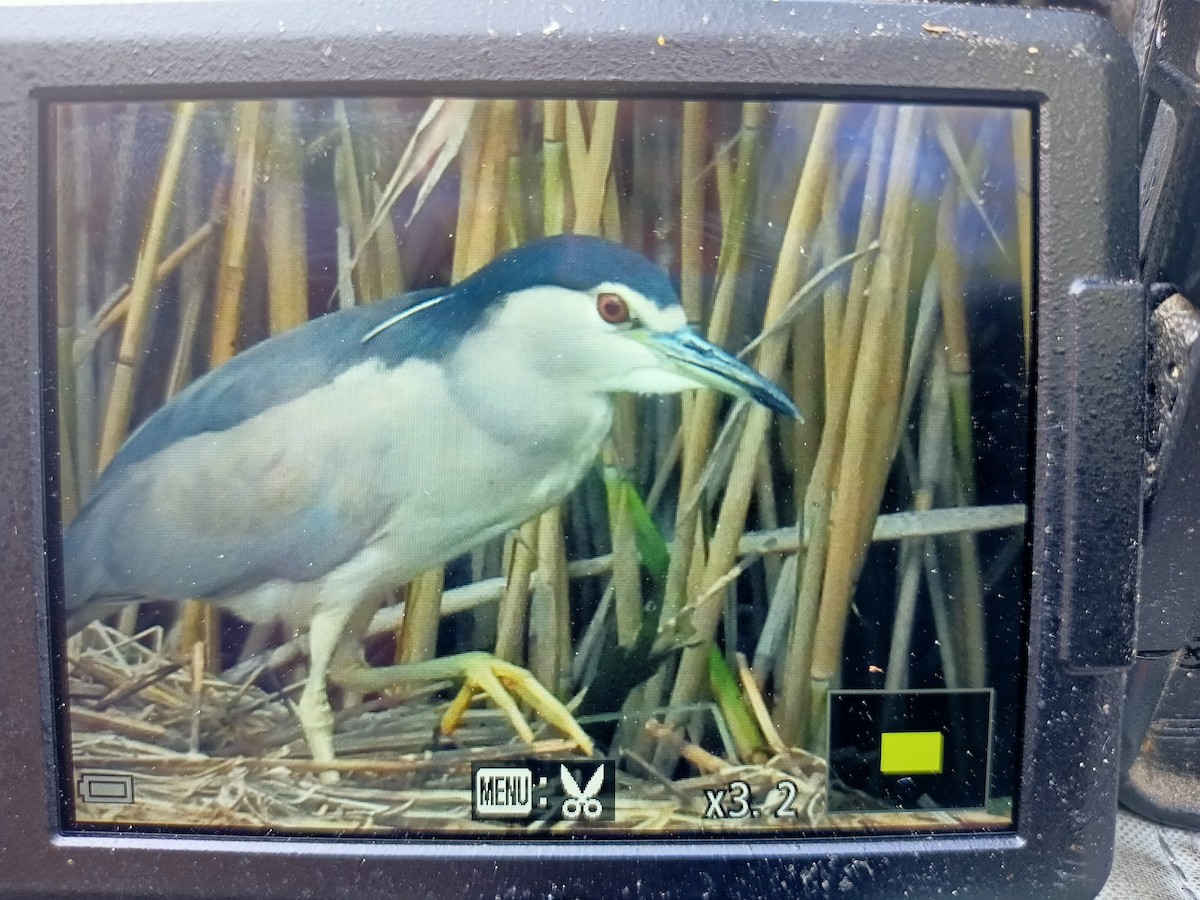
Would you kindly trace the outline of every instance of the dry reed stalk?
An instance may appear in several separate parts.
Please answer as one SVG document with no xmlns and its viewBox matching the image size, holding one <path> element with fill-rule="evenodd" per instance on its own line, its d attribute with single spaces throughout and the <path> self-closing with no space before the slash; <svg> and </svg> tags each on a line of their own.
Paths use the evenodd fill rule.
<svg viewBox="0 0 1200 900">
<path fill-rule="evenodd" d="M 566 214 L 565 177 L 565 100 L 544 100 L 543 105 L 543 235 L 548 236 L 560 234 L 564 228 L 564 218 Z"/>
<path fill-rule="evenodd" d="M 138 150 L 139 130 L 158 114 L 149 104 L 133 102 L 114 105 L 108 112 L 97 108 L 98 114 L 90 118 L 88 127 L 112 132 L 111 124 L 105 122 L 106 114 L 116 113 L 117 130 L 115 151 L 104 154 L 104 159 L 96 160 L 100 165 L 98 175 L 107 184 L 110 201 L 110 211 L 114 216 L 104 243 L 101 294 L 110 294 L 115 288 L 117 279 L 127 268 L 125 264 L 130 241 L 139 240 L 133 227 L 124 227 L 120 219 L 137 205 L 136 192 L 138 166 L 133 163 Z M 130 225 L 137 227 L 137 219 L 131 215 Z"/>
<path fill-rule="evenodd" d="M 73 705 L 70 712 L 72 733 L 83 733 L 95 731 L 107 731 L 156 744 L 160 744 L 167 734 L 167 730 L 161 726 L 136 720 L 123 715 L 112 713 L 99 713 Z"/>
<path fill-rule="evenodd" d="M 720 774 L 732 767 L 730 762 L 707 751 L 697 745 L 685 740 L 671 726 L 655 720 L 645 722 L 644 729 L 655 740 L 672 747 L 676 754 L 689 762 L 699 771 L 703 773 Z"/>
<path fill-rule="evenodd" d="M 903 358 L 904 310 L 907 300 L 907 285 L 899 284 L 905 269 L 906 230 L 920 138 L 921 110 L 903 106 L 896 116 L 896 131 L 880 228 L 880 251 L 873 270 L 846 421 L 845 448 L 831 507 L 829 545 L 811 665 L 809 735 L 818 735 L 824 726 L 824 698 L 840 669 L 846 619 L 867 546 L 862 536 L 877 516 L 890 455 L 900 393 L 899 360 Z"/>
<path fill-rule="evenodd" d="M 760 730 L 768 748 L 775 754 L 787 753 L 788 749 L 771 718 L 765 699 L 762 694 L 759 679 L 752 670 L 744 654 L 739 652 L 735 656 L 738 679 L 742 692 Z"/>
<path fill-rule="evenodd" d="M 191 236 L 173 253 L 173 257 L 195 241 L 194 245 L 180 261 L 180 319 L 175 351 L 167 381 L 166 397 L 170 398 L 182 390 L 192 379 L 193 361 L 201 317 L 209 299 L 212 280 L 214 245 L 209 239 L 223 219 L 227 184 L 222 178 L 211 197 L 206 221 L 200 225 L 202 183 L 203 175 L 199 166 L 191 166 L 186 174 L 184 215 L 185 229 Z"/>
<path fill-rule="evenodd" d="M 900 548 L 897 567 L 898 579 L 895 594 L 895 603 L 888 657 L 884 674 L 884 689 L 891 691 L 899 691 L 908 688 L 910 653 L 921 576 L 924 569 L 923 560 L 927 543 L 923 538 L 904 542 Z M 932 500 L 925 494 L 919 493 L 913 497 L 912 506 L 914 510 L 928 509 Z"/>
<path fill-rule="evenodd" d="M 538 523 L 536 519 L 524 524 L 513 541 L 507 576 L 504 580 L 503 591 L 499 606 L 495 655 L 504 660 L 520 664 L 524 658 L 527 617 L 531 576 L 537 564 Z"/>
<path fill-rule="evenodd" d="M 565 129 L 568 165 L 570 172 L 575 210 L 572 231 L 579 234 L 598 235 L 614 145 L 618 100 L 602 100 L 596 102 L 590 137 L 586 136 L 584 130 L 582 102 L 567 100 L 565 108 Z"/>
<path fill-rule="evenodd" d="M 827 306 L 825 310 L 825 340 L 827 383 L 827 403 L 834 426 L 832 431 L 831 452 L 840 455 L 853 377 L 868 300 L 868 288 L 872 280 L 875 258 L 864 255 L 855 265 L 852 271 L 843 309 Z M 885 184 L 897 119 L 897 109 L 885 106 L 878 111 L 869 157 L 856 243 L 857 248 L 865 248 L 873 237 L 879 234 L 885 194 Z"/>
<path fill-rule="evenodd" d="M 99 339 L 111 329 L 122 322 L 128 311 L 131 285 L 125 284 L 109 297 L 102 306 L 80 331 L 74 342 L 73 351 L 75 359 L 82 360 L 93 352 Z M 154 284 L 161 283 L 178 269 L 195 253 L 204 247 L 215 232 L 220 222 L 215 217 L 191 230 L 188 237 L 161 260 L 154 272 Z"/>
<path fill-rule="evenodd" d="M 539 520 L 538 551 L 538 572 L 534 577 L 545 582 L 549 589 L 548 595 L 550 615 L 547 622 L 549 635 L 554 651 L 554 676 L 542 683 L 561 697 L 568 694 L 573 648 L 571 631 L 569 581 L 561 506 L 555 506 L 543 513 Z"/>
<path fill-rule="evenodd" d="M 109 219 L 102 235 L 93 234 L 92 239 L 99 240 L 103 262 L 89 297 L 96 295 L 110 296 L 115 292 L 123 275 L 135 270 L 153 203 L 145 208 L 140 197 L 141 187 L 134 179 L 134 156 L 144 120 L 155 116 L 142 113 L 143 103 L 118 104 L 121 115 L 117 133 L 115 153 L 88 153 L 92 158 L 90 165 L 97 178 L 110 186 Z M 102 366 L 80 365 L 78 373 L 82 395 L 96 398 L 95 402 L 81 406 L 79 430 L 93 437 L 94 441 L 87 449 L 92 465 L 84 468 L 80 477 L 91 480 L 84 487 L 89 491 L 107 463 L 100 456 L 107 411 L 104 401 L 111 398 L 118 378 L 116 365 L 121 341 L 119 337 L 106 347 Z M 88 116 L 89 128 L 103 129 L 104 115 L 98 108 L 95 115 Z M 170 124 L 175 114 L 175 105 L 164 105 L 159 111 Z M 82 319 L 91 314 L 90 306 L 78 316 Z M 148 317 L 145 328 L 153 327 Z M 155 313 L 152 305 L 149 316 Z"/>
<path fill-rule="evenodd" d="M 509 159 L 506 183 L 505 214 L 502 232 L 501 251 L 506 252 L 529 241 L 532 234 L 528 217 L 525 173 L 526 161 L 521 152 L 519 136 L 516 132 L 514 122 L 514 133 L 511 140 L 510 150 L 512 154 Z"/>
<path fill-rule="evenodd" d="M 955 469 L 954 502 L 972 504 L 975 497 L 973 422 L 971 407 L 971 364 L 965 303 L 963 265 L 954 241 L 959 203 L 957 192 L 947 189 L 940 208 L 936 257 L 939 276 L 943 332 L 947 347 L 946 380 L 949 392 Z M 955 565 L 951 577 L 954 586 L 956 642 L 961 651 L 962 673 L 966 687 L 983 687 L 986 683 L 986 628 L 982 581 L 976 540 L 972 535 L 961 535 L 954 538 Z"/>
<path fill-rule="evenodd" d="M 792 396 L 804 415 L 804 420 L 779 424 L 785 436 L 790 432 L 790 438 L 784 441 L 785 461 L 791 471 L 795 505 L 798 522 L 803 518 L 804 497 L 815 467 L 824 423 L 824 308 L 826 302 L 811 306 L 798 316 L 792 330 L 791 365 Z M 839 289 L 835 287 L 826 290 L 839 293 Z"/>
<path fill-rule="evenodd" d="M 133 389 L 138 362 L 140 358 L 153 299 L 154 275 L 165 239 L 174 194 L 188 142 L 188 135 L 196 108 L 194 103 L 185 102 L 178 105 L 156 187 L 150 216 L 140 250 L 130 293 L 129 310 L 123 331 L 103 426 L 99 452 L 99 468 L 103 469 L 113 458 L 125 439 L 131 416 Z"/>
<path fill-rule="evenodd" d="M 958 192 L 951 186 L 944 191 L 940 202 L 936 236 L 937 248 L 935 257 L 939 275 L 941 309 L 947 352 L 947 366 L 951 395 L 953 432 L 956 460 L 964 473 L 963 477 L 972 493 L 974 489 L 974 458 L 970 401 L 971 362 L 965 298 L 965 281 L 962 262 L 956 249 L 958 214 Z"/>
<path fill-rule="evenodd" d="M 624 232 L 621 213 L 620 199 L 615 172 L 609 171 L 602 208 L 600 233 L 604 238 L 617 243 L 622 243 L 624 239 Z"/>
<path fill-rule="evenodd" d="M 398 636 L 395 657 L 396 663 L 417 662 L 435 658 L 437 637 L 441 614 L 441 603 L 444 586 L 444 569 L 434 569 L 424 573 L 409 585 L 402 624 Z"/>
<path fill-rule="evenodd" d="M 238 349 L 243 288 L 249 247 L 249 238 L 256 177 L 261 102 L 238 102 L 234 115 L 234 161 L 229 204 L 217 282 L 209 366 L 214 369 L 234 356 Z"/>
<path fill-rule="evenodd" d="M 989 216 L 976 184 L 980 179 L 986 163 L 985 155 L 987 147 L 985 136 L 990 130 L 988 120 L 984 121 L 976 136 L 970 162 L 964 158 L 953 129 L 951 111 L 939 110 L 933 115 L 932 130 L 942 149 L 958 182 L 959 194 L 973 206 L 989 234 L 1002 254 L 1008 256 L 1008 251 Z"/>
<path fill-rule="evenodd" d="M 381 298 L 379 276 L 380 266 L 375 252 L 376 244 L 366 238 L 368 227 L 362 192 L 362 184 L 350 121 L 345 100 L 338 100 L 333 104 L 340 137 L 334 156 L 334 184 L 338 217 L 337 239 L 338 283 L 339 302 L 342 308 L 364 302 L 370 302 Z M 363 264 L 355 266 L 356 253 L 360 253 Z"/>
<path fill-rule="evenodd" d="M 799 179 L 767 301 L 763 328 L 769 329 L 798 290 L 807 265 L 822 206 L 822 186 L 829 177 L 835 154 L 835 140 L 840 108 L 830 103 L 821 109 Z M 771 423 L 772 413 L 757 405 L 750 410 L 729 477 L 709 549 L 702 584 L 711 588 L 734 564 L 754 488 L 754 472 Z M 694 617 L 694 627 L 701 644 L 684 650 L 671 697 L 672 706 L 691 702 L 701 688 L 707 666 L 705 644 L 713 639 L 724 605 L 715 602 L 700 609 Z M 767 380 L 779 381 L 786 358 L 789 335 L 778 332 L 763 342 L 757 353 L 756 367 Z"/>
<path fill-rule="evenodd" d="M 557 612 L 554 583 L 548 578 L 536 572 L 531 579 L 530 616 L 528 627 L 528 668 L 542 685 L 557 694 L 560 676 L 564 674 L 560 666 L 562 660 L 559 654 Z M 537 521 L 539 544 L 539 571 L 541 567 L 541 560 L 554 554 L 544 552 L 541 546 L 541 539 L 547 534 L 545 513 Z"/>
<path fill-rule="evenodd" d="M 688 101 L 683 104 L 683 115 L 680 158 L 681 202 L 680 231 L 680 298 L 689 322 L 701 322 L 703 314 L 702 280 L 703 268 L 705 182 L 704 160 L 708 113 L 707 104 L 701 101 Z"/>
<path fill-rule="evenodd" d="M 828 549 L 831 505 L 843 449 L 851 378 L 866 305 L 866 292 L 876 259 L 871 255 L 862 255 L 855 263 L 845 295 L 834 284 L 827 288 L 823 310 L 825 391 L 825 418 L 818 451 L 800 509 L 801 529 L 808 547 L 803 560 L 796 605 L 775 715 L 785 738 L 795 744 L 808 746 L 806 731 L 809 719 L 811 659 Z M 895 107 L 882 107 L 876 115 L 867 164 L 855 247 L 865 248 L 878 233 L 883 203 L 883 189 L 896 118 Z"/>
<path fill-rule="evenodd" d="M 265 243 L 268 280 L 268 308 L 270 333 L 277 334 L 303 324 L 308 318 L 308 266 L 305 216 L 303 159 L 296 122 L 297 101 L 279 101 L 274 104 L 273 124 L 263 170 L 269 176 L 264 185 Z"/>
<path fill-rule="evenodd" d="M 891 454 L 893 458 L 899 450 L 908 432 L 909 421 L 918 393 L 924 384 L 935 354 L 936 341 L 941 331 L 940 285 L 937 264 L 931 258 L 922 289 L 916 317 L 905 376 L 905 384 L 900 403 L 892 445 Z"/>
<path fill-rule="evenodd" d="M 729 206 L 727 225 L 722 234 L 716 288 L 707 327 L 707 338 L 720 347 L 727 339 L 738 279 L 741 273 L 746 230 L 749 218 L 753 191 L 757 184 L 766 107 L 759 103 L 745 103 L 742 108 L 742 120 L 738 140 L 739 149 L 733 184 L 723 196 Z M 679 497 L 683 498 L 692 496 L 708 461 L 717 399 L 710 390 L 695 393 L 685 405 L 681 430 L 684 435 L 680 473 Z M 664 613 L 669 615 L 683 606 L 688 580 L 703 581 L 704 558 L 693 559 L 699 527 L 698 504 L 681 503 L 676 512 L 675 535 L 664 593 Z"/>
<path fill-rule="evenodd" d="M 1031 356 L 1033 301 L 1033 216 L 1032 113 L 1026 109 L 1015 109 L 1010 112 L 1012 118 L 1011 135 L 1016 185 L 1015 194 L 1019 271 L 1023 317 L 1025 364 L 1028 372 Z"/>
<path fill-rule="evenodd" d="M 760 452 L 759 459 L 755 474 L 755 502 L 760 527 L 773 530 L 779 527 L 779 515 L 774 480 L 775 472 L 768 447 L 764 446 Z M 773 589 L 778 577 L 782 561 L 773 557 L 764 561 L 766 580 L 766 589 L 769 594 Z"/>
<path fill-rule="evenodd" d="M 926 538 L 903 540 L 898 561 L 895 611 L 889 646 L 889 656 L 885 676 L 885 688 L 900 691 L 908 686 L 911 640 L 921 579 L 930 545 Z M 934 355 L 934 341 L 940 330 L 938 268 L 932 260 L 926 275 L 912 340 L 905 384 L 893 438 L 893 458 L 907 436 L 909 420 L 918 390 L 927 382 L 926 375 Z M 918 472 L 910 474 L 913 485 L 912 510 L 927 511 L 933 507 L 936 477 L 943 463 L 940 454 L 945 442 L 934 443 L 923 436 L 919 446 Z M 933 407 L 927 404 L 922 407 L 922 423 L 928 420 Z"/>
<path fill-rule="evenodd" d="M 730 152 L 732 144 L 715 149 L 713 159 L 710 165 L 713 171 L 718 201 L 720 224 L 722 234 L 729 228 L 729 213 L 732 207 L 731 199 L 733 186 L 733 176 L 735 165 Z"/>
<path fill-rule="evenodd" d="M 476 207 L 476 198 L 490 120 L 490 107 L 484 103 L 475 108 L 461 148 L 459 169 L 460 177 L 459 203 L 457 210 L 451 280 L 456 283 L 470 274 L 470 263 L 469 239 Z"/>
<path fill-rule="evenodd" d="M 948 382 L 947 353 L 940 348 L 933 356 L 923 404 L 920 428 L 921 453 L 919 462 L 921 482 L 931 494 L 953 490 L 952 481 L 954 477 L 951 397 Z M 964 688 L 960 665 L 963 649 L 959 643 L 958 631 L 951 620 L 950 601 L 942 566 L 938 562 L 941 557 L 938 541 L 926 539 L 923 556 L 925 576 L 934 622 L 937 647 L 942 661 L 944 682 L 949 689 Z M 945 347 L 945 339 L 941 338 L 941 347 Z"/>
<path fill-rule="evenodd" d="M 813 491 L 814 482 L 824 484 L 816 475 L 825 422 L 825 364 L 829 343 L 836 342 L 845 298 L 842 288 L 835 282 L 827 283 L 821 305 L 806 310 L 798 316 L 792 330 L 792 372 L 793 396 L 805 415 L 805 421 L 786 423 L 792 429 L 792 449 L 788 463 L 792 473 L 797 526 L 804 535 L 816 535 L 810 548 L 787 560 L 789 597 L 775 591 L 755 656 L 755 670 L 765 683 L 769 668 L 783 697 L 806 697 L 812 635 L 816 619 L 818 578 L 823 569 L 828 508 L 822 508 L 814 520 L 812 511 L 805 503 L 806 495 Z M 840 211 L 843 197 L 855 173 L 844 170 L 840 179 L 828 179 L 822 217 L 822 237 L 825 259 L 836 257 L 840 250 Z M 811 562 L 803 568 L 808 581 L 806 590 L 799 577 L 801 560 L 808 560 L 811 554 Z M 787 680 L 785 668 L 801 675 L 796 682 Z M 863 255 L 855 264 L 866 265 L 869 260 Z M 863 213 L 867 216 L 869 203 L 864 201 Z"/>
<path fill-rule="evenodd" d="M 739 278 L 741 274 L 746 231 L 759 174 L 763 128 L 768 110 L 763 103 L 742 103 L 740 129 L 732 145 L 715 150 L 714 165 L 717 177 L 722 226 L 715 290 L 705 331 L 709 340 L 721 347 L 726 340 Z M 696 596 L 702 589 L 707 549 L 697 503 L 682 502 L 676 508 L 674 535 L 663 593 L 662 616 L 668 621 L 683 608 L 687 597 Z M 684 396 L 682 404 L 679 498 L 693 497 L 709 459 L 717 401 L 712 391 L 702 391 Z M 669 684 L 667 672 L 657 674 L 645 685 L 645 701 L 648 706 L 658 706 Z M 691 142 L 698 139 L 694 123 L 684 137 Z M 736 164 L 728 158 L 733 144 L 738 148 Z M 696 189 L 681 184 L 681 202 L 687 191 Z M 695 153 L 694 148 L 682 148 L 685 153 Z M 660 750 L 658 762 L 665 762 Z"/>
<path fill-rule="evenodd" d="M 385 219 L 384 223 L 375 233 L 373 237 L 379 268 L 377 277 L 381 299 L 396 297 L 404 293 L 406 289 L 405 278 L 400 256 L 400 242 L 391 219 Z M 376 204 L 380 203 L 382 198 L 381 189 L 371 180 L 370 185 L 371 196 Z"/>
<path fill-rule="evenodd" d="M 364 229 L 362 239 L 372 244 L 377 270 L 376 277 L 380 299 L 398 296 L 405 292 L 405 280 L 400 255 L 400 243 L 392 217 L 385 214 L 377 225 L 373 218 Z M 379 186 L 373 175 L 382 167 L 379 148 L 374 146 L 370 171 L 363 174 L 363 195 L 371 200 L 373 210 L 385 209 L 384 189 Z M 386 123 L 381 130 L 385 132 L 390 124 L 390 108 L 384 106 L 382 114 Z M 381 105 L 368 103 L 368 109 L 378 111 Z M 351 265 L 357 263 L 357 256 Z"/>
<path fill-rule="evenodd" d="M 757 636 L 754 654 L 754 668 L 759 687 L 763 689 L 771 677 L 780 670 L 783 657 L 781 649 L 786 643 L 786 634 L 790 629 L 792 618 L 795 612 L 798 580 L 798 554 L 788 554 L 784 558 L 772 593 L 768 602 L 767 614 Z"/>
<path fill-rule="evenodd" d="M 190 689 L 191 701 L 188 748 L 190 756 L 199 756 L 201 730 L 201 718 L 203 710 L 203 706 L 206 664 L 206 653 L 204 641 L 197 641 L 191 645 Z"/>
<path fill-rule="evenodd" d="M 901 545 L 898 569 L 899 575 L 896 593 L 897 598 L 884 685 L 887 690 L 902 690 L 908 687 L 910 651 L 920 584 L 931 542 L 926 536 L 904 540 Z M 922 408 L 921 429 L 916 487 L 911 503 L 914 512 L 929 511 L 933 506 L 936 482 L 945 463 L 944 454 L 946 442 L 940 439 L 945 429 L 947 403 L 925 403 Z M 935 375 L 930 381 L 926 396 L 930 397 L 934 384 L 938 382 Z"/>
<path fill-rule="evenodd" d="M 471 208 L 467 218 L 469 229 L 456 235 L 454 270 L 454 282 L 459 281 L 486 265 L 495 256 L 502 218 L 501 214 L 506 188 L 508 162 L 516 112 L 516 100 L 495 100 L 488 103 L 487 128 L 478 169 L 474 179 L 474 194 L 465 197 Z"/>
<path fill-rule="evenodd" d="M 587 179 L 588 159 L 588 141 L 584 119 L 589 108 L 594 109 L 594 103 L 589 107 L 586 101 L 574 100 L 563 101 L 563 118 L 562 122 L 566 164 L 566 170 L 573 188 L 583 185 Z M 576 220 L 578 219 L 579 204 L 589 202 L 582 198 L 575 196 Z M 599 207 L 598 201 L 594 206 Z"/>
<path fill-rule="evenodd" d="M 634 477 L 636 473 L 639 441 L 639 418 L 642 411 L 635 395 L 621 394 L 614 397 L 613 425 L 610 436 L 613 451 L 612 458 L 605 462 L 615 467 L 623 474 Z"/>
<path fill-rule="evenodd" d="M 471 127 L 477 101 L 463 98 L 438 98 L 431 101 L 386 185 L 379 196 L 359 250 L 367 246 L 388 217 L 395 203 L 422 171 L 426 174 L 409 217 L 410 223 L 451 162 L 458 156 Z M 473 171 L 477 159 L 463 160 L 462 172 Z M 357 255 L 351 259 L 351 267 L 357 266 L 358 260 Z"/>
<path fill-rule="evenodd" d="M 893 431 L 889 434 L 877 429 L 873 449 L 879 463 L 867 470 L 867 497 L 875 498 L 868 507 L 873 511 L 860 519 L 858 542 L 864 555 L 870 543 L 873 528 L 897 451 L 893 436 L 904 426 L 901 417 L 906 410 L 901 408 L 906 380 L 906 364 L 910 353 L 906 351 L 905 343 L 911 298 L 914 294 L 911 283 L 912 260 L 915 242 L 911 228 L 913 217 L 911 208 L 905 220 L 906 234 L 902 239 L 896 275 L 893 282 L 895 298 L 888 312 L 887 329 L 893 338 L 885 347 L 879 382 L 875 397 L 877 408 L 889 411 Z"/>
</svg>

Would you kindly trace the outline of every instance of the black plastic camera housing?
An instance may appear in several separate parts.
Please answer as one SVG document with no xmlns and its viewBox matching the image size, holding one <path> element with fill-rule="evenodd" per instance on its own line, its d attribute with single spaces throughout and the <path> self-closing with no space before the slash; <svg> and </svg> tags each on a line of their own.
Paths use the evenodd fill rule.
<svg viewBox="0 0 1200 900">
<path fill-rule="evenodd" d="M 652 3 L 618 0 L 601 4 L 279 3 L 252 1 L 0 10 L 0 103 L 10 124 L 0 139 L 0 213 L 6 227 L 0 253 L 0 419 L 4 424 L 0 471 L 0 576 L 5 642 L 0 659 L 0 894 L 7 896 L 338 897 L 896 897 L 940 894 L 967 897 L 1093 896 L 1112 858 L 1124 672 L 1132 657 L 1141 514 L 1146 308 L 1137 274 L 1137 78 L 1131 53 L 1115 31 L 1097 18 L 1063 12 L 919 5 L 812 2 Z M 1034 112 L 1035 276 L 1031 554 L 1023 723 L 1014 828 L 1008 833 L 793 838 L 647 838 L 546 841 L 325 839 L 67 832 L 60 802 L 60 716 L 52 692 L 51 627 L 58 514 L 46 497 L 55 480 L 53 319 L 49 309 L 46 105 L 54 101 L 273 97 L 369 94 L 863 100 L 1020 107 Z"/>
</svg>

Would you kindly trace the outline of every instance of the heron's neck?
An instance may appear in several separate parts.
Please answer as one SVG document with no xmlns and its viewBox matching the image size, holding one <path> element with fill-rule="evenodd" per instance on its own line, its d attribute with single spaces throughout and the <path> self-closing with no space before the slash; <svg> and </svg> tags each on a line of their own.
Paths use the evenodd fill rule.
<svg viewBox="0 0 1200 900">
<path fill-rule="evenodd" d="M 469 339 L 443 364 L 447 383 L 464 411 L 492 436 L 510 446 L 527 448 L 532 452 L 594 458 L 611 426 L 613 415 L 613 402 L 610 394 L 582 388 L 575 379 L 550 377 L 513 343 L 481 336 Z"/>
</svg>

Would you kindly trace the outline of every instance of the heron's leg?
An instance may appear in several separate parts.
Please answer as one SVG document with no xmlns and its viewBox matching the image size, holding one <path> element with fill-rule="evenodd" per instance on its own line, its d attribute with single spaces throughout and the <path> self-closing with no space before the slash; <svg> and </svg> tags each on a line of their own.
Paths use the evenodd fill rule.
<svg viewBox="0 0 1200 900">
<path fill-rule="evenodd" d="M 366 667 L 363 655 L 362 639 L 371 620 L 382 604 L 382 598 L 375 600 L 368 600 L 356 606 L 346 622 L 342 632 L 342 636 L 333 652 L 329 667 L 328 679 L 350 693 L 359 693 L 345 687 L 342 676 L 345 672 Z M 344 698 L 343 704 L 351 702 Z"/>
<path fill-rule="evenodd" d="M 506 715 L 521 738 L 530 743 L 534 734 L 512 695 L 516 695 L 530 705 L 549 723 L 574 740 L 581 750 L 589 754 L 593 751 L 593 742 L 576 721 L 570 711 L 527 670 L 484 652 L 471 652 L 436 659 L 376 668 L 355 668 L 339 671 L 336 675 L 337 683 L 344 688 L 362 692 L 377 692 L 404 682 L 464 679 L 469 687 L 475 687 L 487 694 Z M 442 731 L 452 733 L 465 709 L 464 703 L 453 703 L 442 721 Z"/>
<path fill-rule="evenodd" d="M 332 739 L 334 722 L 327 691 L 327 673 L 335 651 L 341 643 L 347 623 L 354 611 L 354 607 L 334 606 L 319 609 L 312 618 L 310 628 L 310 664 L 308 676 L 297 706 L 298 717 L 313 759 L 318 763 L 331 762 L 335 759 Z M 339 775 L 333 771 L 321 772 L 321 781 L 335 784 Z"/>
</svg>

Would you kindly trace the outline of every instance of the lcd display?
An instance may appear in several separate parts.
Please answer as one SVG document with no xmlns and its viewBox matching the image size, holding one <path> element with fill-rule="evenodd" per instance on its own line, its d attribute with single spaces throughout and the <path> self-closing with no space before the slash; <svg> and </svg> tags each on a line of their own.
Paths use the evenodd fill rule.
<svg viewBox="0 0 1200 900">
<path fill-rule="evenodd" d="M 50 496 L 63 527 L 50 537 L 63 810 L 73 827 L 331 835 L 646 836 L 1008 829 L 1014 824 L 1028 605 L 1029 411 L 1033 287 L 1032 113 L 1022 109 L 773 100 L 363 98 L 46 104 L 47 331 L 54 333 Z"/>
</svg>

